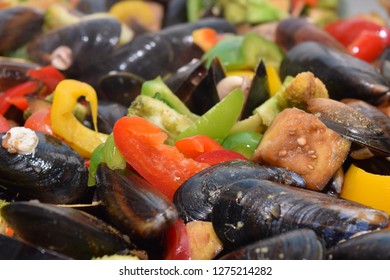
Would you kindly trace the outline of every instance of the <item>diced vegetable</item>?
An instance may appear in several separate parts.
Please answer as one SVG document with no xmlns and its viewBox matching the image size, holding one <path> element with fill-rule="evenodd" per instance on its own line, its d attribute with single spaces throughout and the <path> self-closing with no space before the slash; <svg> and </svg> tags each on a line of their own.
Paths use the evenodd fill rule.
<svg viewBox="0 0 390 280">
<path fill-rule="evenodd" d="M 313 115 L 296 108 L 289 108 L 282 111 L 275 119 L 272 124 L 266 131 L 253 157 L 253 161 L 266 163 L 273 165 L 283 167 L 302 175 L 306 182 L 308 188 L 319 191 L 322 190 L 336 172 L 342 165 L 348 155 L 350 147 L 350 142 L 325 126 L 318 118 Z"/>
</svg>

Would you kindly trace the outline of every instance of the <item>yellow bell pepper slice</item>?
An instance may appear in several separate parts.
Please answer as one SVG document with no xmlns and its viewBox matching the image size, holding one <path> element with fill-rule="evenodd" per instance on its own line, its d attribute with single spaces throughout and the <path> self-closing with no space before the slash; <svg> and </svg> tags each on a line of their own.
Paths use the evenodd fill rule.
<svg viewBox="0 0 390 280">
<path fill-rule="evenodd" d="M 90 158 L 93 151 L 97 146 L 106 141 L 108 135 L 97 132 L 97 120 L 98 102 L 96 92 L 90 85 L 76 80 L 67 79 L 60 82 L 57 86 L 53 94 L 53 100 L 51 112 L 51 120 L 53 132 L 60 137 L 83 157 Z M 76 105 L 80 97 L 84 97 L 90 104 L 94 128 L 95 130 L 90 129 L 81 124 L 73 114 L 72 111 Z"/>
<path fill-rule="evenodd" d="M 266 67 L 266 71 L 268 79 L 268 83 L 269 91 L 271 97 L 275 95 L 281 89 L 282 85 L 282 83 L 278 73 L 274 66 L 270 65 L 267 65 Z"/>
<path fill-rule="evenodd" d="M 362 204 L 385 212 L 390 214 L 390 176 L 381 175 L 370 173 L 352 164 L 347 171 L 345 175 L 344 183 L 339 197 L 346 199 L 357 202 Z"/>
</svg>

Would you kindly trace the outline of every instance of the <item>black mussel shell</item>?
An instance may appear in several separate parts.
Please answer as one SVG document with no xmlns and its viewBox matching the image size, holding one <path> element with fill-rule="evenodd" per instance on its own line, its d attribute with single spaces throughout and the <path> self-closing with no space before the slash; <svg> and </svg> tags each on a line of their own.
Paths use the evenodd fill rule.
<svg viewBox="0 0 390 280">
<path fill-rule="evenodd" d="M 379 156 L 383 156 L 387 157 L 390 156 L 390 136 L 379 126 L 371 119 L 352 107 L 335 100 L 324 98 L 313 98 L 307 102 L 308 106 L 307 108 L 311 113 L 316 114 L 319 118 L 326 126 L 335 131 L 347 139 L 353 142 L 368 148 L 373 153 Z"/>
<path fill-rule="evenodd" d="M 213 207 L 215 202 L 217 201 L 222 190 L 232 183 L 239 180 L 252 178 L 270 180 L 305 188 L 306 184 L 301 176 L 293 172 L 282 168 L 262 165 L 249 161 L 235 160 L 215 165 L 201 171 L 190 178 L 180 186 L 174 195 L 173 201 L 175 204 L 181 218 L 186 222 L 194 220 L 201 220 L 210 221 Z"/>
<path fill-rule="evenodd" d="M 103 163 L 99 165 L 96 174 L 96 184 L 97 194 L 101 201 L 109 219 L 113 225 L 136 240 L 150 240 L 162 237 L 166 230 L 174 223 L 178 216 L 177 211 L 173 203 L 164 195 L 143 178 L 134 173 L 126 174 L 122 174 L 118 171 L 109 169 L 107 165 Z"/>
<path fill-rule="evenodd" d="M 339 243 L 327 250 L 326 255 L 326 259 L 339 260 L 390 260 L 390 229 L 384 229 L 360 234 L 345 241 Z"/>
<path fill-rule="evenodd" d="M 89 259 L 106 255 L 111 255 L 129 249 L 136 249 L 129 239 L 111 226 L 99 219 L 82 211 L 71 208 L 66 208 L 53 205 L 40 203 L 35 201 L 27 202 L 15 202 L 7 204 L 1 208 L 1 215 L 9 226 L 14 230 L 17 235 L 29 243 L 55 251 L 75 259 Z"/>
<path fill-rule="evenodd" d="M 258 65 L 256 69 L 255 74 L 252 80 L 247 99 L 244 106 L 241 116 L 241 119 L 245 119 L 253 115 L 253 111 L 260 105 L 267 100 L 270 96 L 268 88 L 268 78 L 265 65 L 262 60 Z"/>
<path fill-rule="evenodd" d="M 303 42 L 296 45 L 288 51 L 281 62 L 280 71 L 281 78 L 283 79 L 287 76 L 295 76 L 301 72 L 310 71 L 325 84 L 331 98 L 336 100 L 340 100 L 346 98 L 355 98 L 364 100 L 374 105 L 378 105 L 385 101 L 387 93 L 389 92 L 389 85 L 382 75 L 377 71 L 375 67 L 368 63 L 343 52 L 341 52 L 317 42 Z"/>
<path fill-rule="evenodd" d="M 37 8 L 26 6 L 15 6 L 0 10 L 0 36 L 1 40 L 0 49 L 0 54 L 6 54 L 11 51 L 17 48 L 22 46 L 27 43 L 36 36 L 41 33 L 42 28 L 44 21 L 44 12 Z"/>
<path fill-rule="evenodd" d="M 20 239 L 11 237 L 4 235 L 0 234 L 0 260 L 63 260 L 70 259 L 69 257 L 61 254 L 54 251 L 39 247 L 34 246 Z"/>
<path fill-rule="evenodd" d="M 99 85 L 97 92 L 99 100 L 104 100 L 118 103 L 128 108 L 133 100 L 140 94 L 142 86 L 145 80 L 142 78 L 132 73 L 126 72 L 112 72 L 100 78 Z"/>
<path fill-rule="evenodd" d="M 119 21 L 112 17 L 91 17 L 61 28 L 57 28 L 44 33 L 37 37 L 28 44 L 27 49 L 29 55 L 32 60 L 42 65 L 47 65 L 52 64 L 59 69 L 64 71 L 67 77 L 78 78 L 78 74 L 89 65 L 96 63 L 113 52 L 120 39 L 121 25 Z M 57 53 L 67 57 L 67 59 L 60 63 L 57 63 Z"/>
<path fill-rule="evenodd" d="M 201 115 L 205 113 L 220 101 L 220 99 L 217 88 L 217 84 L 224 78 L 226 77 L 226 73 L 222 63 L 219 58 L 214 58 L 211 63 L 206 75 L 202 80 L 199 85 L 195 88 L 191 96 L 191 98 L 186 101 L 186 104 L 190 110 L 196 114 Z"/>
<path fill-rule="evenodd" d="M 380 229 L 387 227 L 390 218 L 386 213 L 349 201 L 333 197 L 323 193 L 293 187 L 270 181 L 254 179 L 246 179 L 234 183 L 224 188 L 214 206 L 212 213 L 212 223 L 218 237 L 227 248 L 237 248 L 259 240 L 275 236 L 287 231 L 306 228 L 315 231 L 318 236 L 323 239 L 327 248 L 332 247 L 340 241 L 349 239 L 355 234 L 366 231 Z"/>
<path fill-rule="evenodd" d="M 20 59 L 4 57 L 0 57 L 0 93 L 10 88 L 26 81 L 29 79 L 28 70 L 30 69 L 34 69 L 39 67 L 39 65 L 31 62 Z"/>
<path fill-rule="evenodd" d="M 322 241 L 317 236 L 313 230 L 307 229 L 300 229 L 286 232 L 276 236 L 264 239 L 236 249 L 222 256 L 220 259 L 225 260 L 322 260 L 324 257 L 325 248 Z"/>
<path fill-rule="evenodd" d="M 10 192 L 17 193 L 24 197 L 31 199 L 37 199 L 43 202 L 58 204 L 63 204 L 77 202 L 81 200 L 86 192 L 87 188 L 88 170 L 84 163 L 84 159 L 77 153 L 67 145 L 62 142 L 55 137 L 38 132 L 36 134 L 40 140 L 34 154 L 27 154 L 9 153 L 4 147 L 0 147 L 0 184 Z M 4 132 L 0 137 L 5 136 Z"/>
<path fill-rule="evenodd" d="M 197 59 L 193 59 L 187 64 L 180 68 L 175 72 L 171 75 L 164 79 L 165 84 L 174 92 L 176 96 L 186 104 L 191 104 L 191 99 L 194 92 L 199 85 L 206 76 L 207 74 L 207 70 L 204 61 Z"/>
</svg>

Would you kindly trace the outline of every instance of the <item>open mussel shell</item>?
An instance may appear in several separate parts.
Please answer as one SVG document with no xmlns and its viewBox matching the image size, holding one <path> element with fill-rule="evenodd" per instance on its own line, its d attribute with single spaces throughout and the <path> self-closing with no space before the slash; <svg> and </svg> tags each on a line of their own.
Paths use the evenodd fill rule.
<svg viewBox="0 0 390 280">
<path fill-rule="evenodd" d="M 185 104 L 191 104 L 191 100 L 193 93 L 207 74 L 207 69 L 203 60 L 197 59 L 193 59 L 187 64 L 180 68 L 175 72 L 171 75 L 164 79 L 165 84 L 176 94 Z"/>
<path fill-rule="evenodd" d="M 344 98 L 356 98 L 364 100 L 374 105 L 380 104 L 386 100 L 389 89 L 389 85 L 383 76 L 377 71 L 375 67 L 368 63 L 343 52 L 338 51 L 323 44 L 316 42 L 303 42 L 294 46 L 286 53 L 280 66 L 280 73 L 282 80 L 287 76 L 295 76 L 301 72 L 310 71 L 325 84 L 331 98 L 336 100 L 340 100 Z"/>
<path fill-rule="evenodd" d="M 254 76 L 252 80 L 251 85 L 249 89 L 247 98 L 241 115 L 241 119 L 245 119 L 253 115 L 253 111 L 260 105 L 268 99 L 270 95 L 268 88 L 268 81 L 265 64 L 261 60 L 256 68 Z"/>
<path fill-rule="evenodd" d="M 309 100 L 307 109 L 312 113 L 317 115 L 320 120 L 328 127 L 341 135 L 345 138 L 353 142 L 368 148 L 373 154 L 380 156 L 389 157 L 390 155 L 390 136 L 379 126 L 371 119 L 356 109 L 341 102 L 335 100 L 324 98 L 314 98 Z"/>
<path fill-rule="evenodd" d="M 15 202 L 7 204 L 1 208 L 1 215 L 9 226 L 14 230 L 15 234 L 29 243 L 55 251 L 75 259 L 89 259 L 106 255 L 110 255 L 127 250 L 135 249 L 135 247 L 128 238 L 111 226 L 99 219 L 82 211 L 71 208 L 65 208 L 53 205 L 41 203 L 33 201 L 27 202 Z"/>
<path fill-rule="evenodd" d="M 126 72 L 115 72 L 115 71 L 107 74 L 100 78 L 98 87 L 97 92 L 99 100 L 104 100 L 118 103 L 128 108 L 133 100 L 140 94 L 142 86 L 145 80 L 142 78 L 132 73 Z"/>
<path fill-rule="evenodd" d="M 107 165 L 103 163 L 99 165 L 96 174 L 96 184 L 97 194 L 101 201 L 111 223 L 123 232 L 129 235 L 135 240 L 150 240 L 160 238 L 165 232 L 176 220 L 178 216 L 175 206 L 169 199 L 144 179 L 135 173 L 126 174 L 121 174 L 117 171 L 109 169 Z"/>
<path fill-rule="evenodd" d="M 16 6 L 3 9 L 0 9 L 0 36 L 1 40 L 0 49 L 0 54 L 4 54 L 24 45 L 41 32 L 44 21 L 44 12 L 37 8 L 26 6 L 22 6 L 18 5 L 20 6 Z"/>
<path fill-rule="evenodd" d="M 70 259 L 69 257 L 54 251 L 32 245 L 18 238 L 11 237 L 1 234 L 0 235 L 0 260 L 63 260 Z"/>
<path fill-rule="evenodd" d="M 238 160 L 228 161 L 210 167 L 197 173 L 181 185 L 175 193 L 173 200 L 181 218 L 186 222 L 194 220 L 200 220 L 211 221 L 211 215 L 214 204 L 217 201 L 222 190 L 232 183 L 239 180 L 252 178 L 253 179 L 259 179 L 270 180 L 303 188 L 307 185 L 301 176 L 284 168 L 267 166 L 249 161 Z"/>
<path fill-rule="evenodd" d="M 322 241 L 318 237 L 313 230 L 307 229 L 299 229 L 297 230 L 292 230 L 273 237 L 267 238 L 236 249 L 224 255 L 219 259 L 223 260 L 322 260 L 324 257 L 325 248 Z"/>
<path fill-rule="evenodd" d="M 327 249 L 326 256 L 327 259 L 340 260 L 342 259 L 347 260 L 390 260 L 390 229 L 384 229 L 360 234 L 345 241 L 339 243 L 328 250 Z"/>
<path fill-rule="evenodd" d="M 333 246 L 342 240 L 347 240 L 357 233 L 365 231 L 386 228 L 390 219 L 386 213 L 349 201 L 337 198 L 321 193 L 293 187 L 270 181 L 254 179 L 247 179 L 233 183 L 222 190 L 219 198 L 214 205 L 212 213 L 212 221 L 215 232 L 224 245 L 228 248 L 237 248 L 259 240 L 275 236 L 287 231 L 306 228 L 314 231 L 324 241 L 327 248 Z"/>
<path fill-rule="evenodd" d="M 216 57 L 212 61 L 209 67 L 205 76 L 194 90 L 192 93 L 191 98 L 186 100 L 186 104 L 191 111 L 198 115 L 202 115 L 210 109 L 216 104 L 220 101 L 220 99 L 217 88 L 217 84 L 226 76 L 225 70 L 220 59 Z"/>
<path fill-rule="evenodd" d="M 26 198 L 33 199 L 37 199 L 43 202 L 58 204 L 62 204 L 78 202 L 83 198 L 87 190 L 88 170 L 84 163 L 84 159 L 77 153 L 67 145 L 56 138 L 39 132 L 35 132 L 39 139 L 39 142 L 34 153 L 26 154 L 10 153 L 4 147 L 0 147 L 0 184 L 10 192 L 17 193 Z M 3 132 L 0 137 L 5 135 Z"/>
</svg>

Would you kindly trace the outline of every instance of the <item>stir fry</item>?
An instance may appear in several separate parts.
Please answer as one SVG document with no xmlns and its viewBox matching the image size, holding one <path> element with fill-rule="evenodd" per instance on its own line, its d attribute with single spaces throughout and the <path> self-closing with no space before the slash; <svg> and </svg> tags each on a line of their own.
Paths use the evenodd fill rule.
<svg viewBox="0 0 390 280">
<path fill-rule="evenodd" d="M 338 14 L 338 0 L 194 1 L 94 1 L 80 0 L 14 1 L 0 2 L 0 135 L 0 259 L 182 259 L 390 259 L 390 118 L 389 29 L 384 18 L 376 13 L 356 15 L 346 18 Z"/>
</svg>

